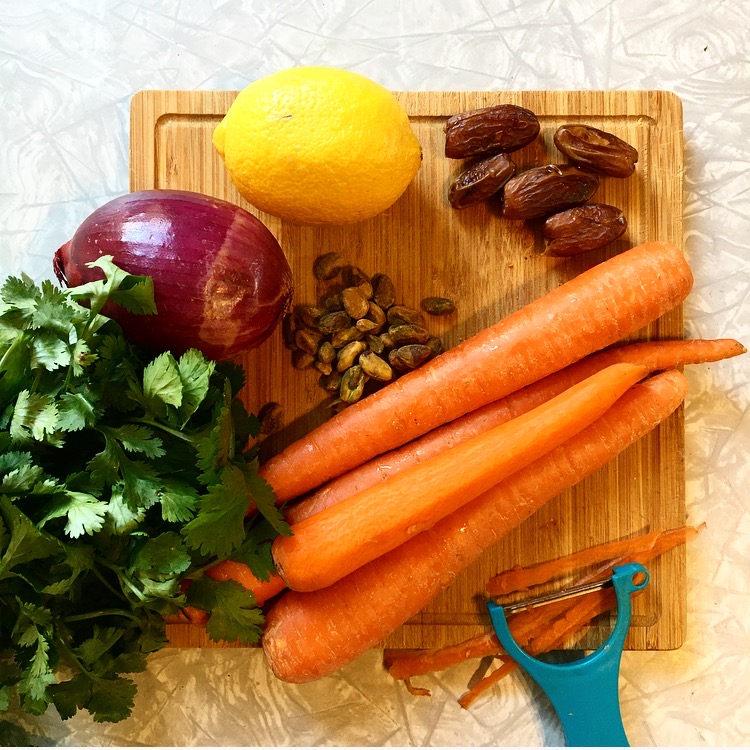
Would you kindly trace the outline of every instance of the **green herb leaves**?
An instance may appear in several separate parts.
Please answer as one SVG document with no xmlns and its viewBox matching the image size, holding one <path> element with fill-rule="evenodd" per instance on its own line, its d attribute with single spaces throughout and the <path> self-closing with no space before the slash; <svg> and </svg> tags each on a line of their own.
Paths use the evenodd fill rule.
<svg viewBox="0 0 750 750">
<path fill-rule="evenodd" d="M 17 697 L 25 711 L 40 713 L 52 702 L 65 719 L 85 707 L 96 721 L 117 721 L 130 714 L 136 686 L 127 675 L 145 668 L 145 655 L 166 644 L 164 617 L 175 613 L 189 601 L 209 614 L 207 630 L 211 638 L 252 643 L 258 640 L 263 618 L 250 593 L 234 582 L 215 582 L 202 574 L 217 556 L 239 558 L 263 579 L 273 570 L 269 544 L 276 535 L 289 533 L 269 485 L 259 478 L 256 452 L 245 448 L 258 434 L 258 420 L 247 412 L 238 397 L 245 375 L 238 366 L 209 361 L 197 350 L 149 357 L 126 342 L 118 325 L 101 313 L 110 302 L 137 313 L 154 314 L 152 280 L 127 274 L 105 256 L 91 264 L 102 271 L 102 280 L 64 291 L 47 282 L 37 286 L 27 277 L 8 279 L 0 289 L 0 607 L 0 712 Z M 259 511 L 248 518 L 252 505 Z"/>
</svg>

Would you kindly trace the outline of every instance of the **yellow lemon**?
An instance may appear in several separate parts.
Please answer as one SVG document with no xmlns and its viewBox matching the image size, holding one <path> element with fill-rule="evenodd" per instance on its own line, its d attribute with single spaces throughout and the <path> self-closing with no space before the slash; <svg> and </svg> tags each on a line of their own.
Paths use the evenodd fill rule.
<svg viewBox="0 0 750 750">
<path fill-rule="evenodd" d="M 252 83 L 242 90 L 213 134 L 213 142 L 240 194 L 258 209 L 298 224 L 342 224 L 368 219 L 389 208 L 403 193 L 414 177 L 421 163 L 421 148 L 404 110 L 390 91 L 364 76 L 340 69 L 324 67 L 296 67 L 272 74 Z"/>
</svg>

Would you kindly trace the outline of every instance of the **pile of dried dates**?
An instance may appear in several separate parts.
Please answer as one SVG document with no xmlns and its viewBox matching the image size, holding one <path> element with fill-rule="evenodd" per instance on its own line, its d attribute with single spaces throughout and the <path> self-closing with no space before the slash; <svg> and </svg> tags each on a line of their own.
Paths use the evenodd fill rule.
<svg viewBox="0 0 750 750">
<path fill-rule="evenodd" d="M 543 232 L 546 242 L 545 255 L 570 256 L 603 248 L 624 234 L 628 224 L 622 211 L 615 206 L 588 202 L 599 186 L 599 174 L 622 179 L 633 174 L 638 158 L 638 150 L 613 134 L 582 124 L 569 124 L 559 127 L 553 136 L 555 145 L 571 163 L 536 166 L 517 173 L 516 166 L 508 155 L 530 144 L 540 133 L 540 124 L 534 112 L 515 105 L 503 104 L 454 115 L 447 120 L 445 128 L 445 155 L 450 159 L 474 159 L 450 185 L 448 195 L 451 206 L 458 209 L 477 204 L 501 193 L 503 201 L 502 215 L 506 218 L 524 220 L 545 219 Z"/>
<path fill-rule="evenodd" d="M 285 346 L 292 351 L 293 366 L 298 369 L 316 368 L 320 373 L 320 386 L 335 397 L 331 405 L 338 410 L 358 401 L 362 396 L 395 379 L 401 374 L 417 368 L 443 350 L 442 341 L 427 330 L 425 314 L 436 316 L 451 314 L 455 309 L 454 301 L 444 297 L 427 297 L 420 302 L 423 311 L 397 303 L 396 291 L 391 277 L 381 273 L 370 276 L 361 269 L 347 263 L 339 253 L 332 252 L 319 256 L 313 264 L 313 272 L 318 281 L 324 282 L 325 290 L 316 305 L 298 305 L 283 319 L 282 328 Z"/>
</svg>

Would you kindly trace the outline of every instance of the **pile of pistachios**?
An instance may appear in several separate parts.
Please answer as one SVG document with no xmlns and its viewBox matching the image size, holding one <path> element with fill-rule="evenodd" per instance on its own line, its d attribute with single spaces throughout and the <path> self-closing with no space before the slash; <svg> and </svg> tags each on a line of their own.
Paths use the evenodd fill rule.
<svg viewBox="0 0 750 750">
<path fill-rule="evenodd" d="M 282 328 L 285 346 L 291 350 L 294 368 L 302 370 L 315 367 L 320 373 L 320 386 L 334 397 L 331 405 L 336 411 L 356 402 L 368 393 L 425 363 L 443 350 L 442 341 L 427 330 L 425 315 L 449 315 L 455 311 L 455 304 L 447 297 L 427 297 L 421 301 L 422 310 L 399 304 L 392 279 L 382 272 L 370 276 L 359 267 L 349 264 L 339 253 L 331 252 L 318 256 L 313 265 L 313 274 L 325 287 L 316 305 L 297 305 L 283 320 Z"/>
</svg>

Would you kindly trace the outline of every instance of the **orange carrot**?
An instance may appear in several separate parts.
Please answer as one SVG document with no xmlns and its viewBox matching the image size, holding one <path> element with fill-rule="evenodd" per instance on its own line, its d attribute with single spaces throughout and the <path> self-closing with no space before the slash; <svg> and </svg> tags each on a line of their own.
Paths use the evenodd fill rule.
<svg viewBox="0 0 750 750">
<path fill-rule="evenodd" d="M 319 489 L 286 509 L 286 521 L 295 524 L 415 464 L 420 463 L 457 444 L 524 413 L 606 366 L 620 362 L 643 365 L 653 371 L 722 360 L 743 354 L 748 350 L 733 338 L 712 340 L 664 340 L 620 345 L 595 353 L 564 369 L 430 432 L 406 445 L 382 455 L 329 482 Z M 220 580 L 234 580 L 253 592 L 259 606 L 287 587 L 278 574 L 272 574 L 270 582 L 260 582 L 243 564 L 221 560 L 212 570 Z"/>
<path fill-rule="evenodd" d="M 630 562 L 646 563 L 669 550 L 685 543 L 695 537 L 706 525 L 696 527 L 682 527 L 660 532 L 650 532 L 630 539 L 611 542 L 586 549 L 584 557 L 579 551 L 542 565 L 547 566 L 559 565 L 559 569 L 542 581 L 540 576 L 535 576 L 535 582 L 543 583 L 565 573 L 595 563 L 600 563 L 597 569 L 575 580 L 574 585 L 608 577 L 614 567 Z M 559 599 L 534 609 L 522 611 L 508 617 L 509 627 L 517 644 L 536 654 L 560 645 L 590 620 L 607 609 L 601 609 L 601 592 L 590 592 L 583 597 L 572 600 Z M 448 668 L 470 658 L 478 658 L 505 653 L 493 630 L 457 644 L 434 650 L 384 651 L 384 662 L 390 674 L 396 679 L 404 679 Z M 569 626 L 560 637 L 548 642 L 549 634 L 560 630 L 559 622 L 561 614 Z M 571 609 L 586 597 L 593 608 L 589 611 L 583 604 L 575 610 Z M 520 580 L 514 577 L 504 587 L 504 593 L 509 593 L 512 580 Z M 541 566 L 520 569 L 534 572 Z M 611 558 L 613 551 L 617 554 L 625 552 L 618 557 Z"/>
<path fill-rule="evenodd" d="M 271 575 L 267 581 L 262 581 L 254 575 L 246 564 L 229 560 L 225 560 L 206 571 L 206 575 L 217 581 L 233 581 L 240 584 L 246 589 L 253 592 L 258 607 L 287 587 L 278 575 Z"/>
<path fill-rule="evenodd" d="M 625 391 L 648 374 L 644 367 L 621 363 L 604 369 L 520 417 L 465 442 L 321 512 L 291 527 L 292 536 L 277 536 L 271 548 L 278 572 L 290 588 L 297 591 L 312 591 L 331 585 L 353 571 L 404 543 L 506 478 L 567 440 L 604 414 Z"/>
<path fill-rule="evenodd" d="M 429 696 L 430 694 L 429 690 L 413 686 L 408 678 L 404 680 L 404 682 L 406 687 L 410 694 L 417 696 Z"/>
<path fill-rule="evenodd" d="M 293 499 L 369 459 L 527 385 L 629 335 L 671 310 L 686 297 L 692 285 L 692 274 L 679 248 L 667 243 L 649 242 L 617 255 L 597 265 L 387 386 L 338 414 L 269 460 L 259 472 L 272 485 L 279 503 Z"/>
<path fill-rule="evenodd" d="M 307 682 L 331 674 L 372 647 L 424 607 L 440 591 L 450 584 L 465 567 L 479 558 L 483 552 L 557 494 L 591 474 L 670 415 L 683 400 L 688 386 L 683 374 L 670 370 L 633 387 L 600 419 L 563 444 L 406 543 L 327 588 L 310 593 L 286 592 L 269 610 L 262 644 L 270 667 L 280 679 L 291 682 Z"/>
<path fill-rule="evenodd" d="M 714 340 L 672 340 L 645 342 L 617 346 L 591 355 L 568 367 L 440 427 L 405 445 L 381 455 L 330 481 L 286 510 L 286 519 L 290 524 L 294 524 L 390 477 L 403 470 L 520 415 L 541 404 L 603 368 L 619 362 L 625 362 L 646 367 L 652 371 L 671 369 L 686 365 L 717 361 L 746 353 L 745 347 L 734 339 Z"/>
</svg>

